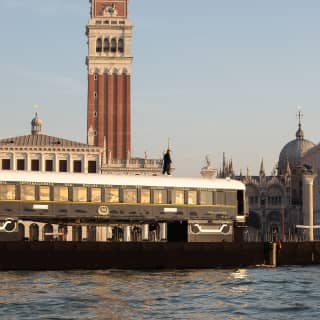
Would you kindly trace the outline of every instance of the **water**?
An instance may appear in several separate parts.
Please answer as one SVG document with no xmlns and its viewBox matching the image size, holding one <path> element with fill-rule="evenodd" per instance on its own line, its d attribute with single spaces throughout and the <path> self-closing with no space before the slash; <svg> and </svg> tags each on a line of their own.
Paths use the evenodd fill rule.
<svg viewBox="0 0 320 320">
<path fill-rule="evenodd" d="M 255 268 L 251 269 L 227 270 L 212 269 L 207 270 L 159 271 L 121 271 L 117 270 L 101 271 L 40 272 L 0 272 L 0 319 L 163 319 L 309 319 L 317 319 L 320 315 L 320 266 L 318 267 Z"/>
</svg>

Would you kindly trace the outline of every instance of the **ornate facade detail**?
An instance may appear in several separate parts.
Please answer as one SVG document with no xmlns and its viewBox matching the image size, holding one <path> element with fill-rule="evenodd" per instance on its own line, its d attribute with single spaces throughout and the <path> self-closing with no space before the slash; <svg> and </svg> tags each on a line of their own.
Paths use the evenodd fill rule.
<svg viewBox="0 0 320 320">
<path fill-rule="evenodd" d="M 263 160 L 261 161 L 259 175 L 252 176 L 248 168 L 246 176 L 240 175 L 236 177 L 247 185 L 247 194 L 249 209 L 249 220 L 248 218 L 249 231 L 248 235 L 251 240 L 263 240 L 267 241 L 276 239 L 296 240 L 303 239 L 304 235 L 302 230 L 297 230 L 296 226 L 303 223 L 305 219 L 305 214 L 303 214 L 303 208 L 305 204 L 303 197 L 303 176 L 306 168 L 313 168 L 317 176 L 314 183 L 314 206 L 315 224 L 320 224 L 320 185 L 319 181 L 320 171 L 320 143 L 317 147 L 313 142 L 305 140 L 301 122 L 302 115 L 299 110 L 298 116 L 299 122 L 295 140 L 291 141 L 284 146 L 280 153 L 277 170 L 273 170 L 272 175 L 266 175 Z M 223 154 L 223 166 L 220 171 L 220 175 L 225 177 L 229 174 L 227 162 Z"/>
<path fill-rule="evenodd" d="M 118 14 L 118 12 L 116 8 L 116 5 L 114 3 L 111 5 L 107 5 L 104 10 L 103 13 L 104 16 L 109 17 L 116 17 Z"/>
</svg>

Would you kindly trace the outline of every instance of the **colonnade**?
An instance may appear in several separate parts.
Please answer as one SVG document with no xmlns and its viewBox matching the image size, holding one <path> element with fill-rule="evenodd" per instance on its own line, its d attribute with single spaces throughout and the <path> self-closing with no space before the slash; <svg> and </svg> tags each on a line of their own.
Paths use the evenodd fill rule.
<svg viewBox="0 0 320 320">
<path fill-rule="evenodd" d="M 116 241 L 130 242 L 145 241 L 155 242 L 167 240 L 167 223 L 148 224 L 136 225 L 131 224 L 89 225 L 70 225 L 54 224 L 31 221 L 24 221 L 20 220 L 18 223 L 18 227 L 21 239 L 32 241 L 95 241 L 99 242 Z"/>
</svg>

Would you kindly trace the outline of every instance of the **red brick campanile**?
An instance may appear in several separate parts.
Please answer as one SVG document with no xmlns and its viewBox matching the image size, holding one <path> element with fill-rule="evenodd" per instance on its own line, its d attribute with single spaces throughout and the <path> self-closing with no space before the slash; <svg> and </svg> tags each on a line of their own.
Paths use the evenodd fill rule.
<svg viewBox="0 0 320 320">
<path fill-rule="evenodd" d="M 131 154 L 131 81 L 130 76 L 132 59 L 131 52 L 131 43 L 133 26 L 128 17 L 128 0 L 91 0 L 91 13 L 89 22 L 87 26 L 88 46 L 87 67 L 88 65 L 88 96 L 87 119 L 88 141 L 89 144 L 89 133 L 93 134 L 93 144 L 102 147 L 106 144 L 106 151 L 108 155 L 111 153 L 112 158 L 122 160 L 127 158 L 128 154 Z"/>
</svg>

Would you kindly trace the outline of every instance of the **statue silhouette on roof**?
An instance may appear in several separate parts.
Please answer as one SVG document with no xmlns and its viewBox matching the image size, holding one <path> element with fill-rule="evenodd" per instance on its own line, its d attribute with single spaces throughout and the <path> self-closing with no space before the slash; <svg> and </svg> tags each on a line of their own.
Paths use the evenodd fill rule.
<svg viewBox="0 0 320 320">
<path fill-rule="evenodd" d="M 172 162 L 170 153 L 171 153 L 170 149 L 168 148 L 167 152 L 164 154 L 163 161 L 163 174 L 171 175 L 171 164 Z"/>
</svg>

